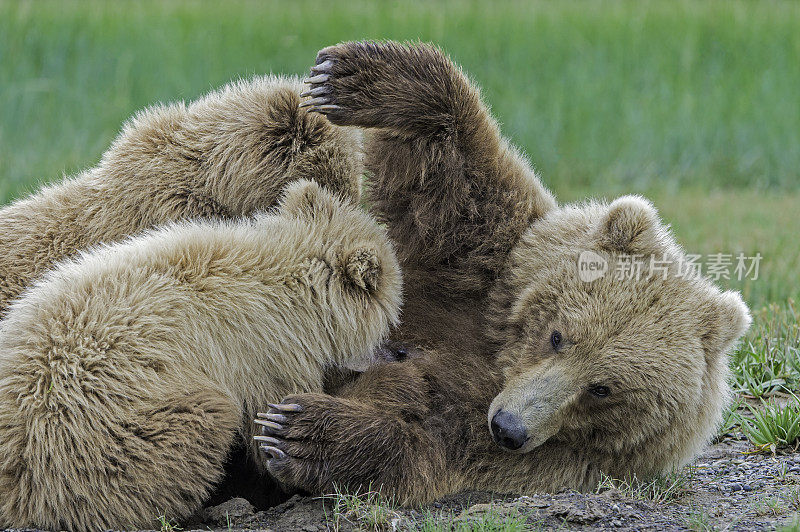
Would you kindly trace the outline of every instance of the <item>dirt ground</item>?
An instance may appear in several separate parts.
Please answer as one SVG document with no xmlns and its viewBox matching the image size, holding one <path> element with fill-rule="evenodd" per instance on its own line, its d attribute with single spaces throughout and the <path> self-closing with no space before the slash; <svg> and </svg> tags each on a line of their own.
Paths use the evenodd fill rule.
<svg viewBox="0 0 800 532">
<path fill-rule="evenodd" d="M 709 447 L 686 473 L 686 477 L 677 494 L 667 501 L 656 501 L 626 489 L 608 489 L 595 494 L 568 492 L 518 497 L 473 492 L 455 495 L 421 509 L 392 509 L 382 516 L 382 529 L 408 530 L 429 527 L 437 521 L 430 516 L 442 516 L 437 524 L 444 530 L 488 529 L 487 523 L 501 524 L 506 517 L 518 526 L 511 529 L 554 530 L 727 530 L 772 530 L 795 524 L 800 506 L 800 453 L 769 455 L 748 453 L 752 446 L 737 437 L 728 436 L 722 441 Z M 242 514 L 230 518 L 230 530 L 299 530 L 309 532 L 331 530 L 355 530 L 372 529 L 374 520 L 335 511 L 334 500 L 296 496 L 285 503 L 264 512 Z M 229 530 L 225 512 L 231 517 L 244 501 L 231 500 L 218 507 L 206 510 L 206 515 L 214 514 L 217 520 L 203 524 L 199 529 Z"/>
<path fill-rule="evenodd" d="M 204 509 L 193 521 L 180 527 L 167 525 L 161 528 L 163 532 L 182 530 L 226 531 L 231 530 L 317 531 L 384 530 L 622 530 L 639 531 L 672 530 L 773 530 L 796 524 L 800 501 L 800 453 L 769 455 L 750 453 L 748 442 L 730 435 L 706 450 L 695 463 L 687 469 L 680 485 L 666 500 L 659 500 L 622 486 L 590 494 L 571 492 L 525 496 L 503 495 L 475 492 L 453 495 L 423 508 L 402 509 L 366 504 L 358 509 L 342 504 L 336 509 L 336 499 L 297 496 L 269 510 L 257 512 L 244 499 L 232 499 L 218 506 Z"/>
</svg>

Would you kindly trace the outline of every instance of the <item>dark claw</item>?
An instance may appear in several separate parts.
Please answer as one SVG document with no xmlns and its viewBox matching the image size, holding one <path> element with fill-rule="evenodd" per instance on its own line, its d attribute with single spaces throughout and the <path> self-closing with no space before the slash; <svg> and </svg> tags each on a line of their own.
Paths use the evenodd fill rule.
<svg viewBox="0 0 800 532">
<path fill-rule="evenodd" d="M 320 105 L 309 108 L 309 111 L 322 113 L 324 114 L 329 112 L 336 111 L 342 109 L 339 105 Z"/>
<path fill-rule="evenodd" d="M 282 459 L 286 457 L 286 453 L 276 447 L 264 445 L 260 447 L 264 452 L 268 453 L 271 457 L 271 458 L 275 458 Z"/>
<path fill-rule="evenodd" d="M 263 435 L 259 436 L 255 436 L 253 437 L 256 441 L 265 443 L 270 445 L 275 446 L 279 445 L 282 442 L 276 438 L 268 436 L 264 436 Z"/>
<path fill-rule="evenodd" d="M 299 107 L 304 107 L 327 103 L 331 100 L 329 98 L 323 96 L 319 97 L 304 101 L 299 104 Z"/>
<path fill-rule="evenodd" d="M 308 78 L 304 80 L 304 83 L 309 84 L 314 84 L 323 83 L 329 80 L 330 76 L 329 74 L 323 74 L 319 74 Z"/>
<path fill-rule="evenodd" d="M 334 63 L 332 59 L 328 59 L 323 62 L 315 65 L 311 67 L 311 72 L 320 72 L 329 71 L 332 67 Z"/>
<path fill-rule="evenodd" d="M 260 419 L 257 419 L 253 421 L 255 422 L 255 423 L 263 426 L 264 427 L 277 431 L 283 430 L 283 426 L 277 423 Z"/>
<path fill-rule="evenodd" d="M 317 96 L 330 93 L 330 90 L 328 86 L 320 86 L 318 87 L 312 88 L 308 90 L 301 93 L 300 97 Z"/>
<path fill-rule="evenodd" d="M 287 412 L 301 412 L 303 409 L 301 405 L 295 404 L 273 404 L 269 403 L 268 405 L 271 409 Z M 266 416 L 266 414 L 259 413 L 258 416 Z"/>
</svg>

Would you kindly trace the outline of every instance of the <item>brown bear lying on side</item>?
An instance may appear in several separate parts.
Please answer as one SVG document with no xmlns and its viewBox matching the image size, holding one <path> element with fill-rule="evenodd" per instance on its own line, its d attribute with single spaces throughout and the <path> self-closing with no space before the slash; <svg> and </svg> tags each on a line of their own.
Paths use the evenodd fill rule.
<svg viewBox="0 0 800 532">
<path fill-rule="evenodd" d="M 466 76 L 436 49 L 426 45 L 347 43 L 321 50 L 313 69 L 306 103 L 336 124 L 371 128 L 365 147 L 367 169 L 371 172 L 371 204 L 397 246 L 404 275 L 406 300 L 402 324 L 392 337 L 422 350 L 423 354 L 400 363 L 371 368 L 338 394 L 295 394 L 260 421 L 266 426 L 262 441 L 271 473 L 286 485 L 322 494 L 337 488 L 377 487 L 403 503 L 421 503 L 464 488 L 520 493 L 563 488 L 593 489 L 601 475 L 648 477 L 688 462 L 714 433 L 728 395 L 728 351 L 749 325 L 749 313 L 737 292 L 723 292 L 704 279 L 680 274 L 681 250 L 651 205 L 639 197 L 558 207 L 522 156 L 501 137 L 497 126 Z M 580 281 L 577 262 L 581 251 L 591 251 L 608 259 L 609 274 L 592 282 Z M 613 273 L 630 256 L 642 256 L 644 265 L 638 278 L 618 280 Z M 665 274 L 650 265 L 650 257 L 670 263 Z"/>
<path fill-rule="evenodd" d="M 181 103 L 154 107 L 141 112 L 129 121 L 97 166 L 46 188 L 31 196 L 0 209 L 0 315 L 4 315 L 11 300 L 54 263 L 95 245 L 120 240 L 154 226 L 186 218 L 209 217 L 228 219 L 249 215 L 274 206 L 284 186 L 291 180 L 305 178 L 317 180 L 332 192 L 358 199 L 362 167 L 358 150 L 359 138 L 354 131 L 334 127 L 321 117 L 298 108 L 301 85 L 297 79 L 267 76 L 233 83 L 185 106 Z"/>
<path fill-rule="evenodd" d="M 0 328 L 0 526 L 85 530 L 153 527 L 159 514 L 181 520 L 196 511 L 222 477 L 224 462 L 237 440 L 252 442 L 252 456 L 258 456 L 251 420 L 259 410 L 289 393 L 323 391 L 324 372 L 330 367 L 363 367 L 399 317 L 401 278 L 397 261 L 384 229 L 357 206 L 331 195 L 316 183 L 303 180 L 289 186 L 279 210 L 238 221 L 199 221 L 176 223 L 59 263 L 12 304 Z"/>
</svg>

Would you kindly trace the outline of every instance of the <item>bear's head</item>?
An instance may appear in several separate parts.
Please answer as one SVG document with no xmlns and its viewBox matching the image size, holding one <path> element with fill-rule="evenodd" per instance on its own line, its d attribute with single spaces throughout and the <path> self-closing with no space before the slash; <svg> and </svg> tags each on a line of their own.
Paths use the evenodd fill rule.
<svg viewBox="0 0 800 532">
<path fill-rule="evenodd" d="M 503 388 L 492 402 L 487 416 L 492 436 L 502 448 L 524 454 L 549 441 L 583 453 L 606 474 L 646 476 L 686 464 L 715 431 L 729 397 L 727 353 L 751 323 L 748 309 L 737 292 L 722 291 L 696 273 L 651 204 L 638 196 L 625 196 L 610 204 L 592 203 L 558 208 L 532 224 L 513 251 L 506 272 L 493 290 L 490 334 L 503 378 Z"/>
</svg>

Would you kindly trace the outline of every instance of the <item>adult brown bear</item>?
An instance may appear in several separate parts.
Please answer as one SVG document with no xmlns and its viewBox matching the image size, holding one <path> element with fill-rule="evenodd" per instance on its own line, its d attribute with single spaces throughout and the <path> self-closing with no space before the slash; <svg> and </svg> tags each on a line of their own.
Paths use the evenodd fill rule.
<svg viewBox="0 0 800 532">
<path fill-rule="evenodd" d="M 346 43 L 321 50 L 311 74 L 308 105 L 337 124 L 370 128 L 365 148 L 373 211 L 386 222 L 402 263 L 406 297 L 402 324 L 393 337 L 424 352 L 402 363 L 373 367 L 335 396 L 320 394 L 294 395 L 260 419 L 270 472 L 284 484 L 321 494 L 337 488 L 377 487 L 404 503 L 419 503 L 465 488 L 521 493 L 562 488 L 593 489 L 602 472 L 610 475 L 646 477 L 680 466 L 692 458 L 715 430 L 727 397 L 728 351 L 749 325 L 749 313 L 737 292 L 722 292 L 708 281 L 681 271 L 683 253 L 648 201 L 628 196 L 612 202 L 558 207 L 520 154 L 503 139 L 476 89 L 444 55 L 432 46 L 389 43 Z M 590 282 L 579 278 L 578 258 L 585 251 L 606 262 L 609 273 Z M 613 274 L 637 256 L 641 261 L 639 274 L 621 278 Z"/>
</svg>

